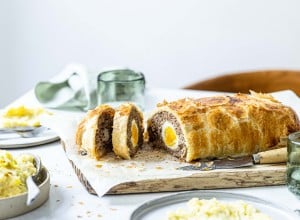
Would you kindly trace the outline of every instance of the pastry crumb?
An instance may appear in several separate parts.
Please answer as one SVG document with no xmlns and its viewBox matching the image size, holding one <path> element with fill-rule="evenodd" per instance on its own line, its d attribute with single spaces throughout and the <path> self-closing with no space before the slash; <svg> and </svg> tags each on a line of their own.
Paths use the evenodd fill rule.
<svg viewBox="0 0 300 220">
<path fill-rule="evenodd" d="M 100 164 L 96 164 L 97 169 L 98 168 L 100 168 L 104 165 Z"/>
</svg>

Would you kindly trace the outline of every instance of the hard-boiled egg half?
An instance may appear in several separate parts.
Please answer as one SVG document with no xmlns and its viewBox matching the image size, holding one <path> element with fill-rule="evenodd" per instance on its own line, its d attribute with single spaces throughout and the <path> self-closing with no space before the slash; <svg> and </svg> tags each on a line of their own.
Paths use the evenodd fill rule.
<svg viewBox="0 0 300 220">
<path fill-rule="evenodd" d="M 135 120 L 132 120 L 131 125 L 131 143 L 133 148 L 135 148 L 137 146 L 139 139 L 139 130 L 137 124 Z"/>
<path fill-rule="evenodd" d="M 162 131 L 161 135 L 163 139 L 163 141 L 168 148 L 172 149 L 176 149 L 178 146 L 178 139 L 175 128 L 174 127 L 170 122 L 166 121 L 162 126 Z"/>
</svg>

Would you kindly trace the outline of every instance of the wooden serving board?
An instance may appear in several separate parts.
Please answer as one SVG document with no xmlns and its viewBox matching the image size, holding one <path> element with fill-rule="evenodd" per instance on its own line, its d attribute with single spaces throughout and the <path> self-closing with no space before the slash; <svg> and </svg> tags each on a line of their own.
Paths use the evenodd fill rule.
<svg viewBox="0 0 300 220">
<path fill-rule="evenodd" d="M 227 169 L 223 169 L 208 171 L 200 171 L 187 177 L 179 178 L 173 178 L 155 179 L 144 181 L 135 181 L 123 183 L 115 186 L 109 190 L 107 194 L 119 194 L 142 193 L 155 192 L 178 191 L 202 189 L 240 188 L 245 187 L 284 185 L 286 181 L 286 164 L 271 164 L 269 165 L 257 165 L 245 168 Z M 76 167 L 72 161 L 70 161 L 80 181 L 86 188 L 89 193 L 96 194 L 96 193 L 80 170 Z"/>
</svg>

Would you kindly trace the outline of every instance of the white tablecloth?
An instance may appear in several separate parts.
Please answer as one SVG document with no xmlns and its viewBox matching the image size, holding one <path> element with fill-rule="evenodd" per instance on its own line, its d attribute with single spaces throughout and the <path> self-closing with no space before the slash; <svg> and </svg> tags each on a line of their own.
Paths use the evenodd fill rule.
<svg viewBox="0 0 300 220">
<path fill-rule="evenodd" d="M 21 152 L 29 152 L 34 153 L 40 156 L 44 165 L 49 169 L 51 177 L 51 187 L 49 200 L 39 208 L 31 212 L 14 219 L 30 220 L 33 219 L 123 219 L 129 219 L 133 210 L 146 201 L 174 193 L 152 193 L 142 194 L 120 195 L 108 195 L 101 198 L 94 195 L 89 194 L 84 187 L 79 181 L 66 157 L 61 145 L 59 141 L 53 143 L 40 146 L 11 150 L 18 153 Z M 239 188 L 233 189 L 222 189 L 216 191 L 222 191 L 238 193 L 255 196 L 267 200 L 286 206 L 293 210 L 300 209 L 300 200 L 289 191 L 286 186 L 269 186 L 267 187 Z M 164 98 L 168 100 L 188 96 L 192 96 L 196 97 L 214 94 L 213 92 L 178 90 L 154 89 L 148 89 L 146 97 L 146 110 L 154 107 L 156 103 Z M 31 91 L 16 101 L 16 103 L 32 104 L 37 103 L 32 91 Z M 300 108 L 295 110 L 299 112 Z"/>
</svg>

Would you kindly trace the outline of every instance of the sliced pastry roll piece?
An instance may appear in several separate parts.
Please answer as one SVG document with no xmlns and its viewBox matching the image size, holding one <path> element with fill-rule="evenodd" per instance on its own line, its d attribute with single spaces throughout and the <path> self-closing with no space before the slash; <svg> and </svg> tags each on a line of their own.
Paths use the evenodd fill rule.
<svg viewBox="0 0 300 220">
<path fill-rule="evenodd" d="M 112 150 L 112 138 L 113 120 L 115 112 L 113 108 L 108 105 L 100 105 L 94 109 L 89 111 L 83 119 L 79 124 L 77 128 L 76 135 L 76 143 L 78 146 L 80 152 L 85 152 L 91 157 L 97 159 L 97 160 L 108 152 Z"/>
<path fill-rule="evenodd" d="M 134 156 L 143 143 L 143 135 L 144 131 L 143 120 L 143 115 L 141 111 L 134 105 L 130 103 L 126 103 L 121 105 L 120 105 L 116 111 L 114 118 L 112 138 L 113 148 L 114 153 L 124 159 L 131 159 L 132 156 Z"/>
<path fill-rule="evenodd" d="M 289 107 L 285 106 L 276 100 L 271 95 L 256 93 L 252 92 L 250 95 L 246 94 L 238 94 L 230 96 L 220 96 L 194 99 L 188 98 L 175 101 L 158 104 L 157 108 L 148 119 L 147 124 L 149 140 L 155 146 L 163 148 L 175 156 L 183 159 L 189 162 L 196 159 L 203 159 L 203 158 L 250 155 L 261 151 L 265 151 L 271 149 L 277 145 L 282 137 L 286 137 L 288 134 L 299 130 L 299 121 L 297 116 L 293 110 Z"/>
</svg>

